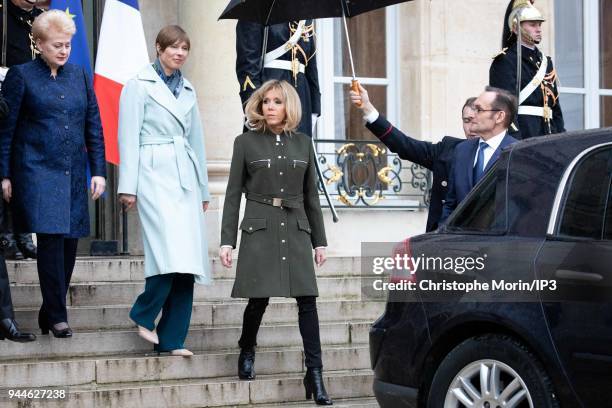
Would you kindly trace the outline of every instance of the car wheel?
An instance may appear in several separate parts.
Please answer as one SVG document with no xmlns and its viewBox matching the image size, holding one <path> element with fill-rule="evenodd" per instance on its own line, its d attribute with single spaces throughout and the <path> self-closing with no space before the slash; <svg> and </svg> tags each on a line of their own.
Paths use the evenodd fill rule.
<svg viewBox="0 0 612 408">
<path fill-rule="evenodd" d="M 559 406 L 554 394 L 551 380 L 536 357 L 517 341 L 507 336 L 490 334 L 471 338 L 458 345 L 444 358 L 434 375 L 427 399 L 427 408 L 455 408 L 466 407 L 489 408 L 555 408 Z"/>
</svg>

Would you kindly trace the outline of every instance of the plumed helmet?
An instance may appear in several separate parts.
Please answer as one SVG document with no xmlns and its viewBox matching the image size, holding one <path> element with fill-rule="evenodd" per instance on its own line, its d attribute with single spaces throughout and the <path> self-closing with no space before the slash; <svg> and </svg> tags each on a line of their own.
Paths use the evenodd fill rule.
<svg viewBox="0 0 612 408">
<path fill-rule="evenodd" d="M 506 48 L 512 46 L 516 40 L 516 35 L 512 32 L 518 16 L 519 22 L 530 21 L 546 21 L 541 13 L 533 4 L 534 0 L 510 0 L 505 13 L 502 37 L 502 48 Z"/>
<path fill-rule="evenodd" d="M 507 19 L 508 28 L 512 31 L 516 22 L 517 17 L 519 22 L 520 23 L 527 21 L 546 21 L 542 14 L 533 4 L 534 0 L 513 0 L 512 4 L 512 8 Z"/>
</svg>

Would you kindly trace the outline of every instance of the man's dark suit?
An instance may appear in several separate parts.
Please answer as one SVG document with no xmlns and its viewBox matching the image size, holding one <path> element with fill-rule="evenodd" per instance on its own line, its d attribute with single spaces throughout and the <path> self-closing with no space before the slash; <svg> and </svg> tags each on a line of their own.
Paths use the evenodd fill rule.
<svg viewBox="0 0 612 408">
<path fill-rule="evenodd" d="M 473 175 L 474 161 L 479 147 L 480 137 L 464 142 L 455 149 L 453 162 L 454 164 L 452 171 L 450 172 L 449 187 L 442 213 L 440 223 L 444 222 L 452 212 L 470 192 L 475 185 Z M 502 149 L 518 141 L 510 135 L 506 134 L 486 165 L 484 171 L 486 173 L 490 169 L 500 156 Z"/>
<path fill-rule="evenodd" d="M 389 123 L 383 115 L 379 115 L 378 119 L 372 123 L 365 125 L 375 135 L 393 152 L 398 154 L 400 158 L 420 165 L 432 171 L 433 175 L 433 183 L 431 191 L 430 205 L 426 228 L 427 232 L 437 229 L 442 212 L 442 208 L 448 187 L 448 177 L 452 168 L 452 163 L 455 147 L 466 140 L 447 136 L 437 143 L 416 140 L 406 135 Z"/>
</svg>

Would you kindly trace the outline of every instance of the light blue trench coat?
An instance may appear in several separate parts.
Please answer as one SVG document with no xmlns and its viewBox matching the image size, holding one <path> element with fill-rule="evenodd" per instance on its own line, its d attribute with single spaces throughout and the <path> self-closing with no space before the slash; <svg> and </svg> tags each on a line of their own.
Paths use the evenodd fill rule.
<svg viewBox="0 0 612 408">
<path fill-rule="evenodd" d="M 178 99 L 174 96 L 150 64 L 134 78 L 128 81 L 121 93 L 118 136 L 120 156 L 118 193 L 137 195 L 137 206 L 142 227 L 145 261 L 145 277 L 171 273 L 187 273 L 195 275 L 195 283 L 209 284 L 211 280 L 209 268 L 207 239 L 202 201 L 210 201 L 204 141 L 198 106 L 194 87 L 185 79 Z"/>
</svg>

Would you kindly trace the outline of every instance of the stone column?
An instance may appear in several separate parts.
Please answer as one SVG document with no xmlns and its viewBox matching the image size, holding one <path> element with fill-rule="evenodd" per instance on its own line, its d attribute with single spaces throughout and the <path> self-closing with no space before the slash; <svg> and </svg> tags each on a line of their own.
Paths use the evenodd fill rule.
<svg viewBox="0 0 612 408">
<path fill-rule="evenodd" d="M 227 4 L 228 0 L 181 0 L 178 5 L 178 22 L 189 34 L 192 46 L 190 56 L 184 70 L 185 74 L 196 88 L 204 128 L 208 162 L 209 188 L 213 197 L 207 217 L 209 248 L 212 253 L 216 253 L 219 245 L 219 230 L 222 201 L 220 196 L 224 195 L 231 157 L 234 137 L 242 133 L 242 112 L 238 85 L 235 73 L 235 20 L 217 20 Z"/>
<path fill-rule="evenodd" d="M 464 101 L 470 96 L 477 96 L 488 83 L 490 66 L 493 56 L 500 52 L 504 14 L 509 0 L 492 0 L 484 2 L 479 0 L 435 0 L 418 0 L 400 5 L 400 30 L 399 37 L 401 94 L 405 96 L 401 103 L 401 128 L 420 139 L 438 141 L 445 135 L 463 136 L 460 115 Z M 544 40 L 540 47 L 547 54 L 553 53 L 554 37 L 554 9 L 552 0 L 537 0 L 536 5 L 548 20 L 544 26 Z"/>
</svg>

